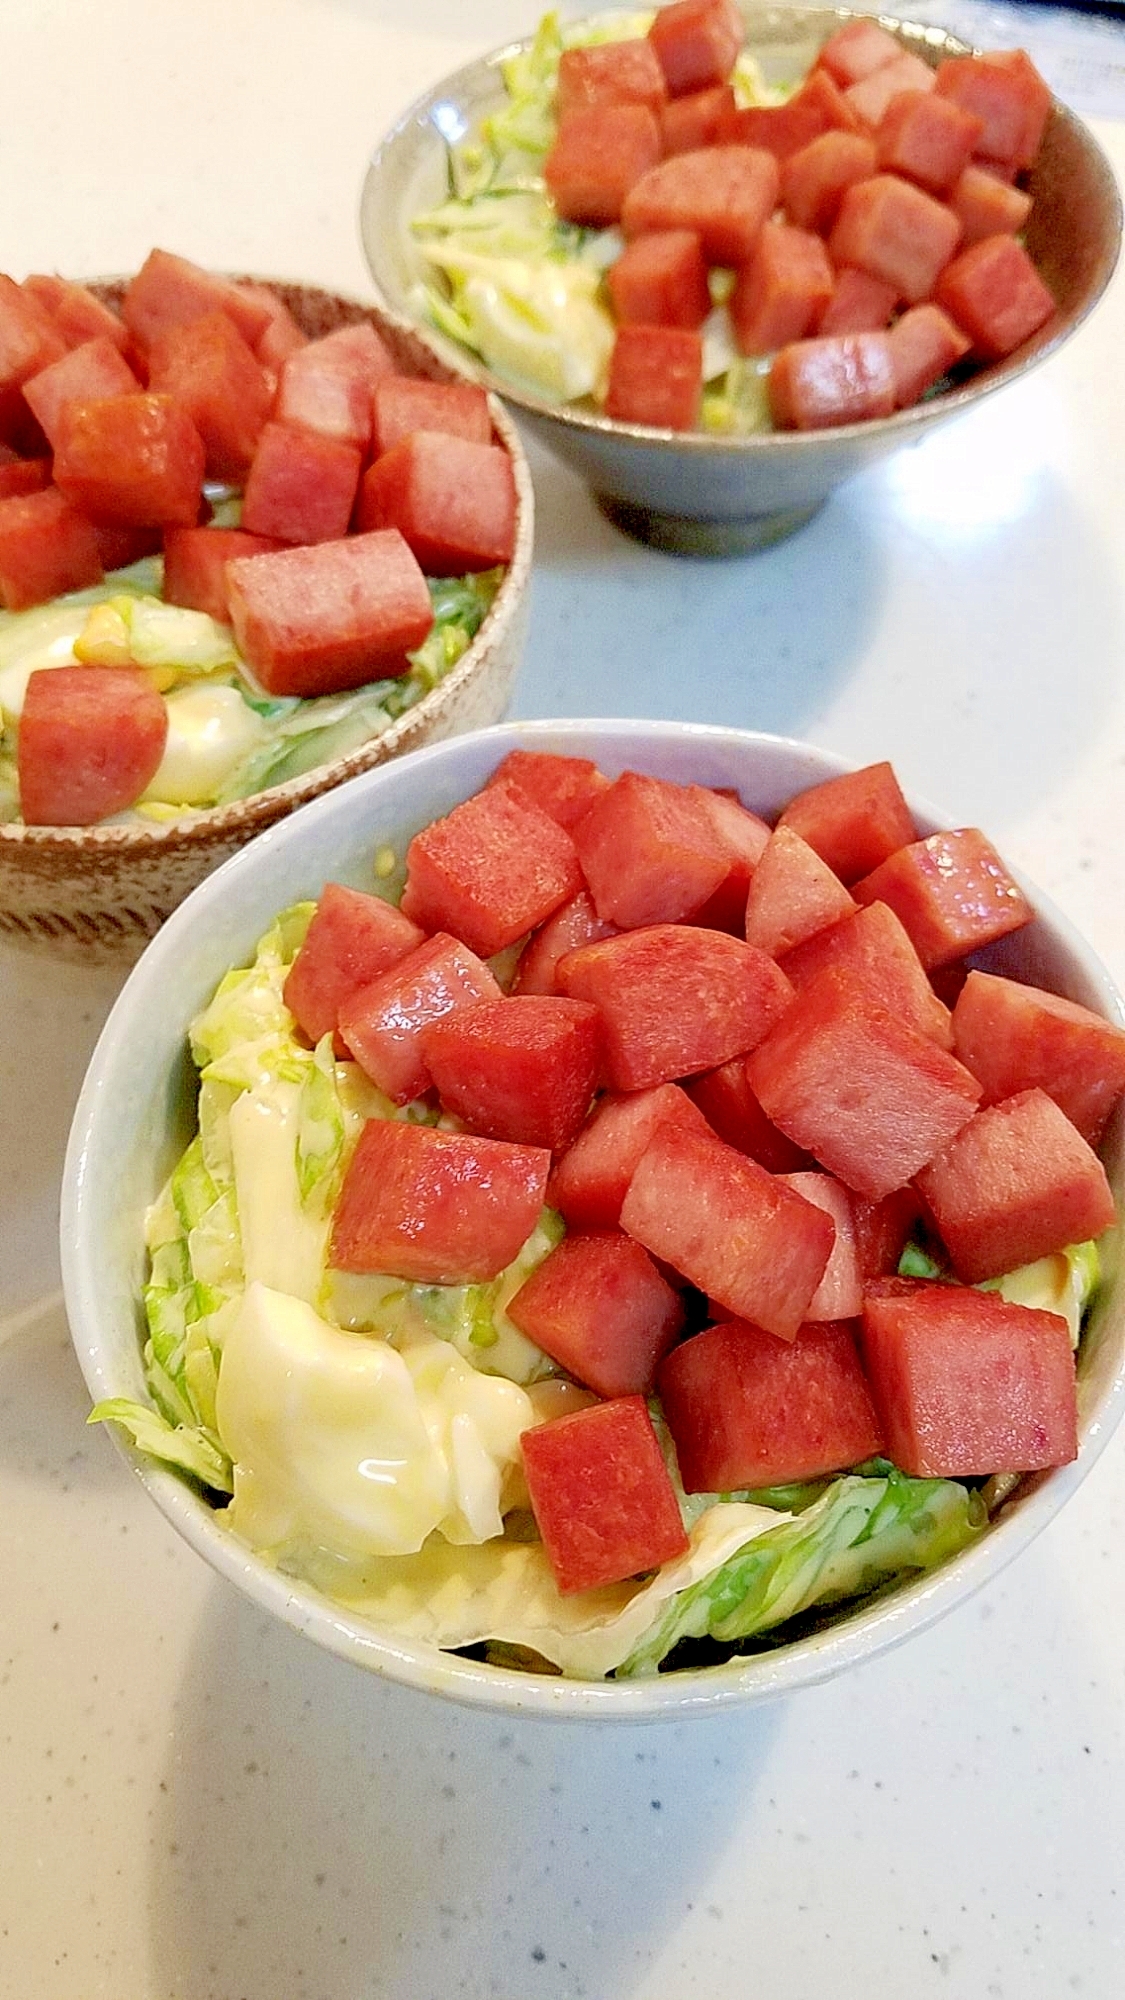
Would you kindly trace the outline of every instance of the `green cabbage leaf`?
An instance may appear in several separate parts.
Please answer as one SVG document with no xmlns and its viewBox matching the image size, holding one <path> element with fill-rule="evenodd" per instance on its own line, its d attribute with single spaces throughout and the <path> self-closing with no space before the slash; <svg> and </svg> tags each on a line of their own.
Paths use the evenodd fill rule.
<svg viewBox="0 0 1125 2000">
<path fill-rule="evenodd" d="M 681 1641 L 707 1639 L 735 1646 L 812 1609 L 863 1597 L 907 1572 L 932 1569 L 968 1545 L 984 1528 L 988 1516 L 980 1498 L 955 1481 L 912 1479 L 890 1468 L 883 1477 L 842 1476 L 807 1510 L 760 1535 L 715 1571 L 676 1595 L 616 1669 L 623 1678 L 655 1673 Z"/>
</svg>

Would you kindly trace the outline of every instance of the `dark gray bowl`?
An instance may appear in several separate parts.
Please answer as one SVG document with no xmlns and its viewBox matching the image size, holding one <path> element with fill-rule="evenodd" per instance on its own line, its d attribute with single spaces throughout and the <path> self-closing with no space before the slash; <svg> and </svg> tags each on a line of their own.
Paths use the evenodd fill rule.
<svg viewBox="0 0 1125 2000">
<path fill-rule="evenodd" d="M 662 548 L 691 553 L 728 554 L 770 544 L 805 523 L 839 483 L 990 395 L 1055 351 L 1073 333 L 1103 293 L 1116 265 L 1122 228 L 1121 203 L 1111 166 L 1085 125 L 1056 101 L 1029 185 L 1034 200 L 1027 245 L 1059 306 L 1044 328 L 1012 356 L 982 369 L 960 388 L 889 418 L 809 433 L 768 433 L 740 437 L 678 432 L 613 421 L 587 409 L 555 405 L 508 383 L 420 319 L 412 294 L 423 267 L 411 242 L 408 219 L 446 195 L 446 133 L 471 129 L 504 99 L 499 65 L 526 44 L 512 44 L 457 71 L 416 102 L 378 144 L 370 161 L 361 197 L 360 228 L 369 268 L 388 304 L 412 320 L 443 359 L 504 397 L 531 432 L 588 481 L 606 512 L 628 531 Z M 769 80 L 800 74 L 834 28 L 855 15 L 847 8 L 795 11 L 746 6 L 747 38 Z M 967 53 L 967 45 L 941 29 L 880 18 L 904 44 L 935 66 L 948 55 Z"/>
</svg>

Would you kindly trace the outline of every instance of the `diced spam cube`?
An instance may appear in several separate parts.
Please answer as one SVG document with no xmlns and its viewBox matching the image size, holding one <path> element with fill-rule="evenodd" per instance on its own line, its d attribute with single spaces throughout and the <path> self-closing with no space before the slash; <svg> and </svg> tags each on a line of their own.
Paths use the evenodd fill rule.
<svg viewBox="0 0 1125 2000">
<path fill-rule="evenodd" d="M 520 956 L 512 991 L 518 994 L 554 994 L 558 992 L 556 969 L 561 956 L 581 946 L 617 934 L 617 927 L 599 918 L 587 890 L 582 890 L 550 916 L 533 932 Z"/>
<path fill-rule="evenodd" d="M 740 270 L 728 305 L 738 347 L 744 355 L 764 354 L 804 337 L 815 325 L 831 299 L 835 277 L 821 237 L 807 230 L 772 221 L 764 224 L 751 258 Z"/>
<path fill-rule="evenodd" d="M 643 103 L 606 103 L 571 112 L 561 123 L 543 169 L 546 186 L 562 218 L 592 228 L 618 223 L 627 194 L 660 161 L 662 149 L 659 124 L 653 110 Z"/>
<path fill-rule="evenodd" d="M 347 533 L 358 489 L 362 460 L 359 448 L 334 438 L 270 421 L 261 431 L 245 485 L 241 518 L 246 531 L 292 545 L 306 545 L 341 540 Z"/>
<path fill-rule="evenodd" d="M 662 161 L 634 185 L 625 201 L 621 217 L 625 235 L 630 238 L 648 231 L 689 230 L 699 235 L 707 261 L 738 266 L 749 258 L 762 227 L 777 204 L 780 176 L 776 159 L 766 151 L 736 144 L 707 147 Z"/>
<path fill-rule="evenodd" d="M 129 346 L 130 334 L 121 317 L 85 286 L 53 275 L 31 274 L 22 281 L 21 289 L 35 300 L 48 314 L 69 349 L 99 338 L 107 338 L 123 351 Z"/>
<path fill-rule="evenodd" d="M 556 97 L 557 118 L 561 124 L 576 111 L 609 103 L 640 103 L 657 112 L 668 98 L 664 77 L 654 48 L 647 39 L 637 38 L 564 50 L 559 58 Z"/>
<path fill-rule="evenodd" d="M 388 901 L 332 881 L 324 886 L 304 939 L 283 984 L 283 998 L 309 1042 L 315 1044 L 337 1029 L 340 1004 L 345 998 L 398 963 L 425 941 L 423 932 Z"/>
<path fill-rule="evenodd" d="M 726 114 L 720 138 L 728 142 L 760 147 L 772 153 L 782 166 L 820 136 L 832 131 L 858 133 L 861 122 L 834 81 L 825 70 L 813 70 L 802 86 L 781 105 L 743 107 Z"/>
<path fill-rule="evenodd" d="M 830 129 L 790 155 L 781 168 L 781 191 L 784 205 L 792 222 L 807 230 L 828 231 L 834 223 L 844 191 L 855 183 L 871 177 L 876 172 L 876 154 L 872 139 L 856 134 Z"/>
<path fill-rule="evenodd" d="M 457 1284 L 489 1281 L 513 1261 L 537 1223 L 550 1159 L 546 1151 L 399 1121 L 374 1118 L 365 1124 L 345 1177 L 333 1219 L 328 1261 L 333 1268 L 348 1271 L 386 1273 L 420 1284 Z"/>
<path fill-rule="evenodd" d="M 756 1046 L 788 1007 L 792 990 L 772 960 L 753 947 L 723 933 L 676 925 L 653 925 L 580 948 L 559 961 L 557 975 L 562 991 L 597 1005 L 603 1020 L 605 1078 L 614 1090 L 638 1090 L 710 1069 Z"/>
<path fill-rule="evenodd" d="M 886 902 L 899 918 L 927 969 L 942 966 L 1029 923 L 1034 912 L 989 840 L 976 828 L 937 833 L 902 847 L 853 887 L 858 903 Z"/>
<path fill-rule="evenodd" d="M 903 93 L 928 93 L 934 90 L 934 71 L 919 57 L 910 52 L 900 51 L 894 62 L 881 67 L 869 76 L 849 86 L 844 93 L 846 101 L 861 123 L 873 131 L 878 128 L 890 105 Z"/>
<path fill-rule="evenodd" d="M 636 1168 L 621 1210 L 621 1228 L 729 1311 L 788 1341 L 794 1337 L 827 1266 L 835 1234 L 831 1219 L 749 1158 L 709 1134 L 704 1136 L 667 1121 L 658 1127 Z"/>
<path fill-rule="evenodd" d="M 673 4 L 660 8 L 650 28 L 648 38 L 657 55 L 670 94 L 675 97 L 727 81 L 743 40 L 744 24 L 734 0 L 673 0 Z"/>
<path fill-rule="evenodd" d="M 824 121 L 824 129 L 853 133 L 859 133 L 860 122 L 837 81 L 824 66 L 817 65 L 810 71 L 800 88 L 790 99 L 790 103 L 799 103 L 818 112 Z"/>
<path fill-rule="evenodd" d="M 494 784 L 464 801 L 416 835 L 407 849 L 407 878 L 401 908 L 427 930 L 446 929 L 487 958 L 534 929 L 584 886 L 572 837 L 516 786 Z"/>
<path fill-rule="evenodd" d="M 486 1136 L 562 1151 L 574 1140 L 588 1112 L 598 1079 L 600 1031 L 597 1010 L 589 1004 L 559 996 L 517 996 L 513 994 L 457 1010 L 422 1029 L 421 1054 L 445 1108 Z"/>
<path fill-rule="evenodd" d="M 815 850 L 788 826 L 777 827 L 762 854 L 749 887 L 745 923 L 745 939 L 776 959 L 853 912 L 856 906 L 847 890 Z"/>
<path fill-rule="evenodd" d="M 950 1011 L 933 990 L 915 948 L 897 915 L 883 902 L 874 902 L 861 908 L 784 955 L 780 966 L 797 990 L 803 990 L 823 967 L 833 963 L 848 972 L 881 1006 L 947 1050 L 954 1046 Z"/>
<path fill-rule="evenodd" d="M 867 1289 L 861 1339 L 865 1364 L 890 1457 L 910 1476 L 959 1478 L 1038 1469 L 1071 1461 L 1077 1454 L 1076 1380 L 1066 1321 L 1057 1315 L 1008 1303 L 997 1295 L 949 1285 L 888 1279 Z"/>
<path fill-rule="evenodd" d="M 976 243 L 996 234 L 1019 235 L 1024 228 L 1031 210 L 1031 195 L 1002 181 L 993 173 L 975 164 L 969 164 L 949 192 L 948 200 L 961 225 L 960 249 L 964 251 Z"/>
<path fill-rule="evenodd" d="M 230 612 L 238 646 L 260 683 L 269 693 L 311 695 L 339 690 L 406 671 L 408 653 L 422 643 L 433 624 L 433 609 L 425 580 L 409 548 L 397 532 L 390 530 L 307 547 L 287 549 L 231 561 L 227 572 Z"/>
<path fill-rule="evenodd" d="M 728 871 L 713 893 L 695 914 L 693 920 L 706 928 L 729 931 L 736 936 L 743 936 L 749 884 L 770 836 L 769 826 L 735 799 L 706 787 L 687 787 L 692 796 L 698 798 L 712 822 L 720 843 L 729 855 Z"/>
<path fill-rule="evenodd" d="M 608 271 L 606 280 L 617 323 L 698 329 L 712 308 L 706 266 L 698 236 L 688 230 L 650 232 L 631 241 Z"/>
<path fill-rule="evenodd" d="M 821 108 L 803 101 L 803 92 L 799 91 L 784 104 L 738 107 L 724 118 L 721 136 L 723 142 L 760 149 L 771 154 L 782 168 L 789 159 L 806 148 L 812 141 L 834 127 Z"/>
<path fill-rule="evenodd" d="M 1052 100 L 1049 88 L 1024 49 L 988 51 L 983 58 L 984 62 L 1007 73 L 1017 84 L 1022 101 L 1022 116 L 1017 147 L 1010 157 L 1015 169 L 1028 168 L 1035 163 L 1050 113 Z M 978 151 L 986 156 L 990 150 L 982 138 Z"/>
<path fill-rule="evenodd" d="M 374 388 L 372 451 L 377 457 L 417 429 L 458 437 L 483 445 L 491 444 L 493 436 L 491 415 L 486 392 L 477 384 L 431 381 L 421 377 L 386 375 Z"/>
<path fill-rule="evenodd" d="M 94 520 L 121 526 L 194 525 L 199 515 L 205 460 L 204 444 L 185 410 L 173 398 L 138 391 L 62 407 L 55 446 L 54 477 L 66 496 Z"/>
<path fill-rule="evenodd" d="M 370 443 L 372 396 L 376 382 L 395 367 L 386 349 L 371 326 L 345 326 L 319 340 L 310 340 L 283 359 L 274 400 L 274 417 L 281 424 L 292 424 L 365 453 Z M 361 340 L 365 331 L 371 340 Z"/>
<path fill-rule="evenodd" d="M 367 322 L 343 327 L 295 351 L 283 362 L 273 412 L 276 421 L 307 429 L 365 451 L 371 440 L 374 389 L 379 381 L 395 371 L 393 360 L 384 342 Z"/>
<path fill-rule="evenodd" d="M 877 1199 L 903 1185 L 951 1141 L 971 1116 L 979 1099 L 980 1084 L 950 1055 L 880 1006 L 841 968 L 828 965 L 797 996 L 780 1022 L 748 1060 L 748 1080 L 771 1120 L 855 1192 Z"/>
<path fill-rule="evenodd" d="M 639 1244 L 619 1232 L 568 1235 L 534 1271 L 505 1309 L 515 1325 L 577 1380 L 604 1397 L 651 1394 L 658 1365 L 679 1332 L 684 1316 L 680 1299 Z"/>
<path fill-rule="evenodd" d="M 968 1284 L 995 1277 L 1076 1243 L 1099 1236 L 1114 1220 L 1115 1208 L 1105 1171 L 1095 1153 L 1045 1091 L 1033 1088 L 978 1112 L 944 1150 L 915 1179 L 959 1276 Z"/>
<path fill-rule="evenodd" d="M 933 90 L 902 92 L 891 101 L 874 134 L 879 167 L 881 171 L 900 173 L 937 196 L 947 195 L 968 163 L 982 130 L 983 122 Z"/>
<path fill-rule="evenodd" d="M 911 308 L 894 323 L 888 334 L 895 377 L 895 401 L 898 408 L 912 407 L 928 389 L 970 352 L 971 342 L 939 307 L 927 302 Z"/>
<path fill-rule="evenodd" d="M 254 349 L 254 353 L 274 383 L 274 395 L 283 366 L 291 355 L 308 346 L 308 335 L 297 323 L 287 306 L 283 306 L 272 318 Z"/>
<path fill-rule="evenodd" d="M 168 726 L 166 705 L 142 669 L 66 666 L 32 672 L 28 681 L 19 727 L 18 764 L 22 816 L 27 825 L 91 825 L 134 804 L 155 774 L 163 754 Z"/>
<path fill-rule="evenodd" d="M 983 1085 L 983 1103 L 988 1105 L 1035 1087 L 1046 1091 L 1092 1147 L 1097 1145 L 1112 1109 L 1125 1089 L 1125 1031 L 1063 996 L 972 969 L 957 1000 L 952 1021 L 955 1053 Z"/>
<path fill-rule="evenodd" d="M 69 350 L 57 361 L 44 368 L 24 384 L 24 397 L 53 447 L 60 436 L 62 413 L 67 404 L 129 393 L 140 386 L 117 346 L 111 340 L 101 337 Z"/>
<path fill-rule="evenodd" d="M 397 1104 L 409 1103 L 431 1088 L 431 1075 L 422 1051 L 422 1031 L 452 1011 L 501 997 L 500 989 L 488 966 L 458 940 L 440 931 L 339 997 L 337 1004 L 337 1027 L 341 1040 L 373 1082 Z"/>
<path fill-rule="evenodd" d="M 572 830 L 594 799 L 608 788 L 610 780 L 601 773 L 591 759 L 560 754 L 516 749 L 503 758 L 488 783 L 517 783 L 549 817 L 568 830 Z"/>
<path fill-rule="evenodd" d="M 511 460 L 503 448 L 420 430 L 404 437 L 369 468 L 361 483 L 357 512 L 359 528 L 397 527 L 427 574 L 444 575 L 484 569 L 511 562 L 515 547 L 516 492 Z"/>
<path fill-rule="evenodd" d="M 656 1128 L 668 1119 L 700 1132 L 706 1131 L 706 1121 L 682 1090 L 669 1083 L 649 1089 L 623 1094 L 605 1093 L 600 1099 L 572 1145 L 555 1164 L 548 1186 L 547 1201 L 563 1214 L 569 1226 L 577 1230 L 600 1231 L 615 1229 L 631 1178 Z"/>
<path fill-rule="evenodd" d="M 599 916 L 623 929 L 658 923 L 675 924 L 697 912 L 725 879 L 730 869 L 730 856 L 701 787 L 692 789 L 646 774 L 626 771 L 594 800 L 573 831 L 579 860 Z"/>
<path fill-rule="evenodd" d="M 818 1287 L 805 1311 L 806 1322 L 819 1323 L 854 1319 L 862 1308 L 862 1280 L 857 1247 L 852 1193 L 833 1176 L 815 1172 L 800 1171 L 781 1176 L 792 1189 L 831 1217 L 836 1233 L 828 1264 Z"/>
<path fill-rule="evenodd" d="M 894 381 L 887 336 L 879 331 L 798 341 L 785 346 L 774 358 L 767 383 L 773 419 L 778 428 L 819 429 L 892 414 Z"/>
<path fill-rule="evenodd" d="M 719 142 L 725 118 L 735 111 L 734 93 L 729 83 L 708 87 L 673 99 L 660 108 L 659 117 L 665 158 L 678 153 L 694 151 Z"/>
<path fill-rule="evenodd" d="M 25 292 L 8 276 L 0 274 L 0 392 L 14 391 L 41 369 L 59 360 L 65 351 L 65 344 L 49 317 L 35 298 Z"/>
<path fill-rule="evenodd" d="M 273 538 L 255 535 L 240 529 L 207 527 L 165 529 L 163 539 L 164 564 L 162 594 L 166 602 L 202 611 L 221 623 L 230 624 L 230 609 L 225 565 L 232 560 L 275 550 L 282 545 Z"/>
<path fill-rule="evenodd" d="M 187 324 L 215 311 L 225 312 L 252 348 L 269 322 L 269 309 L 231 281 L 206 270 L 187 259 L 155 248 L 127 287 L 122 304 L 122 317 L 128 329 L 143 350 L 148 351 L 157 335 L 169 326 Z"/>
<path fill-rule="evenodd" d="M 798 793 L 784 809 L 778 822 L 800 835 L 847 886 L 869 873 L 895 851 L 916 838 L 916 828 L 891 765 L 884 761 L 829 779 Z"/>
<path fill-rule="evenodd" d="M 1001 233 L 971 245 L 945 267 L 936 284 L 935 299 L 972 340 L 975 351 L 986 360 L 1000 359 L 1013 352 L 1049 321 L 1056 308 L 1054 298 L 1022 245 L 1011 235 Z"/>
<path fill-rule="evenodd" d="M 846 87 L 863 79 L 879 69 L 897 61 L 902 52 L 902 46 L 889 32 L 868 16 L 848 21 L 834 32 L 822 46 L 816 59 L 816 66 L 826 68 L 841 87 Z"/>
<path fill-rule="evenodd" d="M 818 331 L 822 336 L 880 331 L 888 326 L 898 298 L 897 289 L 882 280 L 848 265 L 838 271 L 832 298 L 820 320 Z"/>
<path fill-rule="evenodd" d="M 978 130 L 974 150 L 991 159 L 1010 161 L 1019 168 L 1029 166 L 1036 155 L 1051 96 L 1029 62 L 1028 67 L 1036 81 L 1030 93 L 1025 77 L 1010 66 L 973 55 L 947 58 L 937 68 L 934 87 L 937 94 L 977 120 Z M 1032 96 L 1037 106 L 1034 120 L 1029 115 Z"/>
<path fill-rule="evenodd" d="M 747 1080 L 745 1058 L 738 1057 L 690 1080 L 686 1087 L 689 1097 L 702 1112 L 711 1128 L 728 1144 L 747 1154 L 771 1172 L 781 1174 L 803 1169 L 808 1163 L 808 1155 L 786 1137 L 767 1117 Z"/>
<path fill-rule="evenodd" d="M 85 588 L 102 580 L 103 566 L 95 532 L 89 520 L 52 485 L 0 499 L 0 601 L 9 612 L 22 610 L 73 590 Z"/>
<path fill-rule="evenodd" d="M 701 335 L 684 327 L 626 325 L 619 327 L 611 355 L 605 410 L 613 420 L 675 430 L 689 430 L 697 425 L 701 398 L 703 357 Z"/>
<path fill-rule="evenodd" d="M 900 296 L 913 303 L 930 295 L 940 274 L 952 257 L 960 236 L 960 225 L 952 210 L 916 186 L 892 174 L 882 173 L 851 186 L 844 192 L 829 244 L 833 264 L 856 266 L 895 286 Z"/>
<path fill-rule="evenodd" d="M 804 1325 L 790 1345 L 744 1321 L 730 1321 L 704 1330 L 674 1349 L 660 1368 L 658 1388 L 676 1447 L 680 1473 L 686 1492 L 732 1492 L 812 1479 L 862 1463 L 882 1449 L 882 1434 L 849 1327 L 841 1325 Z"/>
<path fill-rule="evenodd" d="M 276 382 L 286 361 L 290 355 L 309 344 L 309 338 L 285 304 L 270 288 L 241 284 L 236 288 L 243 293 L 248 291 L 260 302 L 269 308 L 272 317 L 254 345 L 254 351 L 263 368 Z"/>
<path fill-rule="evenodd" d="M 663 1456 L 642 1396 L 615 1398 L 532 1427 L 522 1434 L 521 1449 L 532 1506 L 560 1594 L 570 1595 L 655 1569 L 687 1551 L 688 1540 Z"/>
<path fill-rule="evenodd" d="M 207 475 L 218 480 L 241 482 L 250 465 L 272 403 L 271 389 L 251 347 L 225 312 L 217 311 L 183 326 L 172 326 L 157 333 L 149 349 L 149 387 L 153 392 L 173 396 L 188 413 L 205 445 Z"/>
</svg>

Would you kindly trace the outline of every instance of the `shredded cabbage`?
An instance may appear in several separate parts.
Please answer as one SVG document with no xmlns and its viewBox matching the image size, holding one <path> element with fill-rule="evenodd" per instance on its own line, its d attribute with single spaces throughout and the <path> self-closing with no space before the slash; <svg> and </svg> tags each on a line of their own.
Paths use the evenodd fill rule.
<svg viewBox="0 0 1125 2000">
<path fill-rule="evenodd" d="M 76 664 L 142 667 L 165 697 L 169 727 L 162 763 L 130 817 L 163 822 L 187 811 L 225 804 L 295 778 L 377 737 L 443 680 L 470 646 L 500 587 L 503 569 L 428 580 L 435 624 L 401 676 L 378 680 L 341 694 L 306 699 L 268 697 L 248 675 L 227 628 L 203 613 L 162 602 L 162 561 L 152 558 L 111 575 L 103 584 L 23 612 L 0 614 L 0 819 L 18 819 L 17 728 L 31 672 Z"/>
<path fill-rule="evenodd" d="M 772 1527 L 699 1582 L 676 1594 L 654 1625 L 618 1666 L 625 1677 L 655 1672 L 682 1640 L 707 1638 L 729 1646 L 774 1628 L 813 1606 L 827 1606 L 866 1595 L 892 1578 L 932 1568 L 968 1545 L 983 1529 L 988 1518 L 982 1501 L 956 1481 L 911 1479 L 892 1469 L 883 1478 L 842 1477 L 801 1516 Z"/>
</svg>

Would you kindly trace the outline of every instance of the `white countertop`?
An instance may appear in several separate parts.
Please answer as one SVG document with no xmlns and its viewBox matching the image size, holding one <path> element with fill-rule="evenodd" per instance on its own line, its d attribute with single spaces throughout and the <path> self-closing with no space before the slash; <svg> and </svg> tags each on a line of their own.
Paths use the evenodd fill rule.
<svg viewBox="0 0 1125 2000">
<path fill-rule="evenodd" d="M 868 2000 L 1117 2000 L 1125 1961 L 1125 1437 L 1114 1441 L 1064 1514 L 990 1592 L 903 1649 L 835 1684 L 745 1714 L 648 1729 L 499 1722 L 373 1681 L 264 1621 L 174 1539 L 105 1437 L 83 1429 L 86 1399 L 59 1304 L 54 1210 L 66 1128 L 83 1067 L 118 980 L 0 952 L 0 1994 L 25 2000 L 725 2000 Z M 1032 378 L 841 492 L 801 535 L 771 552 L 719 565 L 660 556 L 620 539 L 572 476 L 537 452 L 538 535 L 533 625 L 515 713 L 679 716 L 801 734 L 861 761 L 890 755 L 908 787 L 977 822 L 1067 910 L 1125 982 L 1125 275 L 1090 323 Z M 0 269 L 89 275 L 135 267 L 154 242 L 217 266 L 299 276 L 369 295 L 354 219 L 367 150 L 404 102 L 455 64 L 529 26 L 523 0 L 4 0 L 0 12 Z M 1125 31 L 1030 8 L 1021 31 L 1125 172 Z M 1018 40 L 1012 8 L 927 3 L 904 11 Z"/>
</svg>

